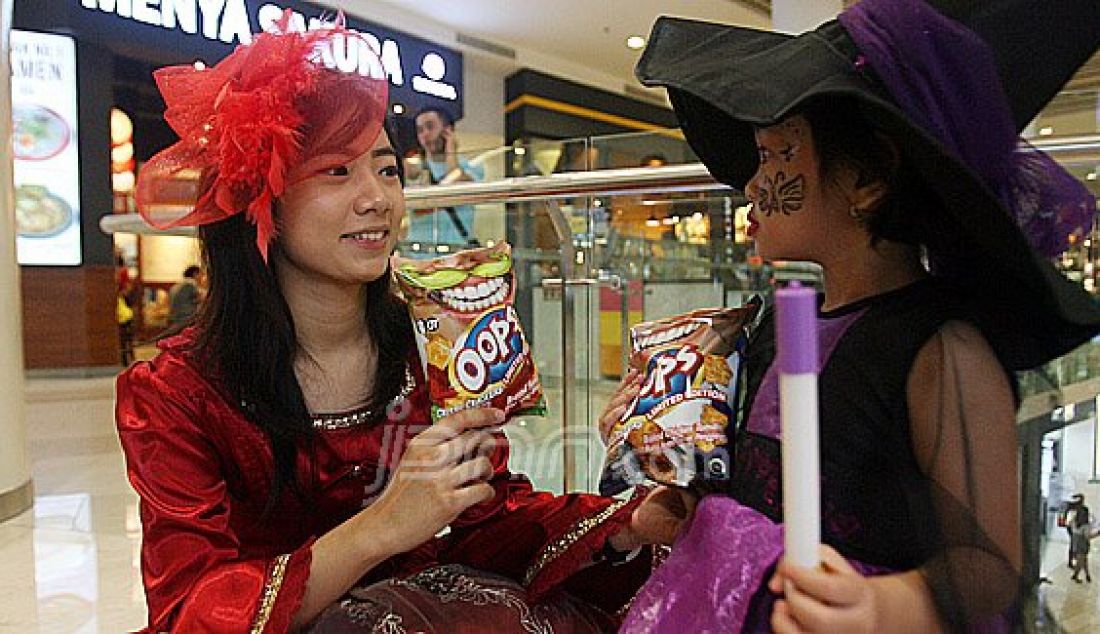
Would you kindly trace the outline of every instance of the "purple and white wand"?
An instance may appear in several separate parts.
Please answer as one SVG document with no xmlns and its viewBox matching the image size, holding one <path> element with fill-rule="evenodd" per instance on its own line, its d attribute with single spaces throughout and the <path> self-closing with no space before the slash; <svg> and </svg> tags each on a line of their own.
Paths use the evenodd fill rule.
<svg viewBox="0 0 1100 634">
<path fill-rule="evenodd" d="M 776 334 L 779 377 L 782 455 L 783 509 L 786 557 L 797 566 L 812 568 L 819 565 L 818 547 L 820 540 L 820 492 L 818 382 L 819 363 L 816 294 L 813 288 L 803 286 L 796 281 L 776 291 Z"/>
</svg>

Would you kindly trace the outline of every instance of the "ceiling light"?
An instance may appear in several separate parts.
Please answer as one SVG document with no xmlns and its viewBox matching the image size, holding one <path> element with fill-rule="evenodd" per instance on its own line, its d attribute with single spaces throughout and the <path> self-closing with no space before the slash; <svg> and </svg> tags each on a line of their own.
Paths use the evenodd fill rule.
<svg viewBox="0 0 1100 634">
<path fill-rule="evenodd" d="M 663 219 L 663 224 L 670 225 L 674 225 L 678 223 L 680 219 L 678 215 L 673 215 Z"/>
<path fill-rule="evenodd" d="M 400 115 L 404 113 L 405 109 L 404 105 L 399 103 L 395 103 L 392 107 L 394 114 Z"/>
<path fill-rule="evenodd" d="M 627 47 L 633 50 L 637 50 L 641 49 L 645 46 L 646 42 L 644 37 L 636 35 L 633 35 L 627 38 L 626 43 Z"/>
<path fill-rule="evenodd" d="M 514 150 L 515 155 L 520 156 L 522 156 L 526 154 L 526 148 L 524 147 L 515 147 Z"/>
<path fill-rule="evenodd" d="M 1093 181 L 1097 180 L 1097 173 L 1095 172 L 1090 172 L 1086 174 L 1086 180 Z"/>
<path fill-rule="evenodd" d="M 1052 135 L 1054 131 L 1053 127 L 1047 126 L 1040 129 L 1039 132 L 1039 136 L 1048 136 Z"/>
<path fill-rule="evenodd" d="M 646 226 L 651 227 L 659 227 L 661 223 L 655 216 L 651 215 L 645 222 Z"/>
<path fill-rule="evenodd" d="M 207 67 L 203 60 L 196 60 L 193 64 L 193 68 L 196 70 L 205 70 Z"/>
</svg>

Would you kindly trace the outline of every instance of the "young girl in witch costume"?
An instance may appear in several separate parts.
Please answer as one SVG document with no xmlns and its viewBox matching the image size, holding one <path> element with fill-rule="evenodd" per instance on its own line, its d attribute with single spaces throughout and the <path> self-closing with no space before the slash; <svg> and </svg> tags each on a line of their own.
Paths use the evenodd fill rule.
<svg viewBox="0 0 1100 634">
<path fill-rule="evenodd" d="M 182 139 L 144 165 L 137 188 L 138 207 L 153 225 L 198 225 L 211 289 L 195 327 L 161 342 L 159 356 L 126 370 L 118 379 L 117 424 L 131 482 L 141 498 L 143 573 L 151 631 L 282 631 L 303 626 L 368 629 L 380 624 L 417 631 L 457 631 L 490 623 L 503 632 L 560 626 L 583 632 L 603 629 L 649 570 L 643 558 L 619 561 L 649 537 L 631 514 L 641 504 L 659 516 L 660 505 L 534 492 L 528 480 L 509 473 L 499 410 L 469 410 L 430 424 L 426 390 L 405 305 L 392 292 L 388 264 L 404 212 L 401 164 L 382 125 L 387 106 L 386 80 L 325 69 L 324 50 L 355 36 L 341 27 L 306 33 L 287 32 L 286 16 L 275 33 L 263 33 L 212 68 L 169 67 L 155 74 L 167 105 L 165 117 Z M 192 213 L 172 223 L 158 216 L 155 203 L 158 184 L 186 170 L 200 174 L 200 195 Z M 337 602 L 352 586 L 378 582 Z"/>
<path fill-rule="evenodd" d="M 742 414 L 731 427 L 734 470 L 728 494 L 703 497 L 666 560 L 631 604 L 624 631 L 920 632 L 1014 627 L 1022 567 L 1013 370 L 1033 367 L 1068 351 L 1100 330 L 1100 311 L 1083 290 L 1063 279 L 1046 260 L 1092 224 L 1094 197 L 1049 158 L 1020 142 L 1017 134 L 1100 44 L 1100 6 L 1093 0 L 1047 3 L 1022 1 L 942 2 L 864 0 L 820 28 L 799 37 L 675 19 L 658 21 L 637 71 L 644 84 L 666 86 L 687 139 L 717 179 L 743 191 L 752 203 L 749 232 L 764 259 L 816 260 L 824 269 L 824 292 L 817 325 L 822 357 L 820 378 L 822 566 L 809 571 L 784 563 L 777 376 L 771 318 L 752 335 L 746 360 L 748 393 Z M 604 427 L 617 417 L 628 395 L 603 416 Z"/>
</svg>

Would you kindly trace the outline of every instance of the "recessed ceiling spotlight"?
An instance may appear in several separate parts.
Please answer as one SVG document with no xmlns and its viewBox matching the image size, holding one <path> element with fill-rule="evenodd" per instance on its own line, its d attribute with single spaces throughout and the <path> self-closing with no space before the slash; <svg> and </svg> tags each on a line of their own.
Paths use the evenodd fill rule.
<svg viewBox="0 0 1100 634">
<path fill-rule="evenodd" d="M 395 103 L 392 107 L 394 114 L 400 115 L 404 113 L 405 109 L 404 105 L 399 103 Z"/>
<path fill-rule="evenodd" d="M 633 35 L 627 38 L 626 43 L 627 47 L 634 50 L 642 49 L 645 45 L 646 41 L 644 37 L 636 35 Z"/>
<path fill-rule="evenodd" d="M 1040 129 L 1038 134 L 1041 136 L 1048 136 L 1052 135 L 1054 131 L 1053 127 L 1048 126 Z"/>
<path fill-rule="evenodd" d="M 1097 173 L 1095 172 L 1090 172 L 1086 174 L 1086 179 L 1090 181 L 1094 181 L 1097 180 Z"/>
</svg>

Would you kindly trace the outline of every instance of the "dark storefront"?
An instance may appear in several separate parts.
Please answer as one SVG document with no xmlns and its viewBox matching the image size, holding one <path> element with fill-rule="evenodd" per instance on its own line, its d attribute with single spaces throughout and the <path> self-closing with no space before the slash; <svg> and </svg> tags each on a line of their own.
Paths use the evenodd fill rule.
<svg viewBox="0 0 1100 634">
<path fill-rule="evenodd" d="M 47 266 L 45 262 L 22 266 L 25 357 L 28 368 L 88 367 L 117 365 L 119 344 L 115 310 L 117 284 L 113 239 L 99 230 L 99 219 L 112 211 L 110 109 L 121 108 L 133 121 L 133 157 L 137 166 L 177 138 L 162 119 L 164 105 L 150 75 L 155 68 L 171 64 L 213 64 L 279 18 L 285 9 L 293 10 L 292 28 L 316 28 L 321 18 L 332 19 L 333 11 L 299 1 L 226 0 L 220 3 L 180 0 L 170 3 L 145 0 L 15 0 L 13 26 L 16 30 L 68 36 L 75 45 L 77 111 L 71 128 L 77 131 L 72 141 L 79 154 L 79 195 L 71 204 L 79 209 L 79 254 L 62 266 Z M 463 58 L 459 52 L 386 27 L 348 17 L 348 26 L 360 32 L 377 52 L 390 82 L 390 102 L 409 114 L 429 105 L 445 108 L 461 119 L 463 112 Z M 363 71 L 369 57 L 358 53 L 356 42 L 333 52 L 331 62 L 347 72 Z M 410 119 L 398 121 L 403 144 L 416 142 Z"/>
</svg>

